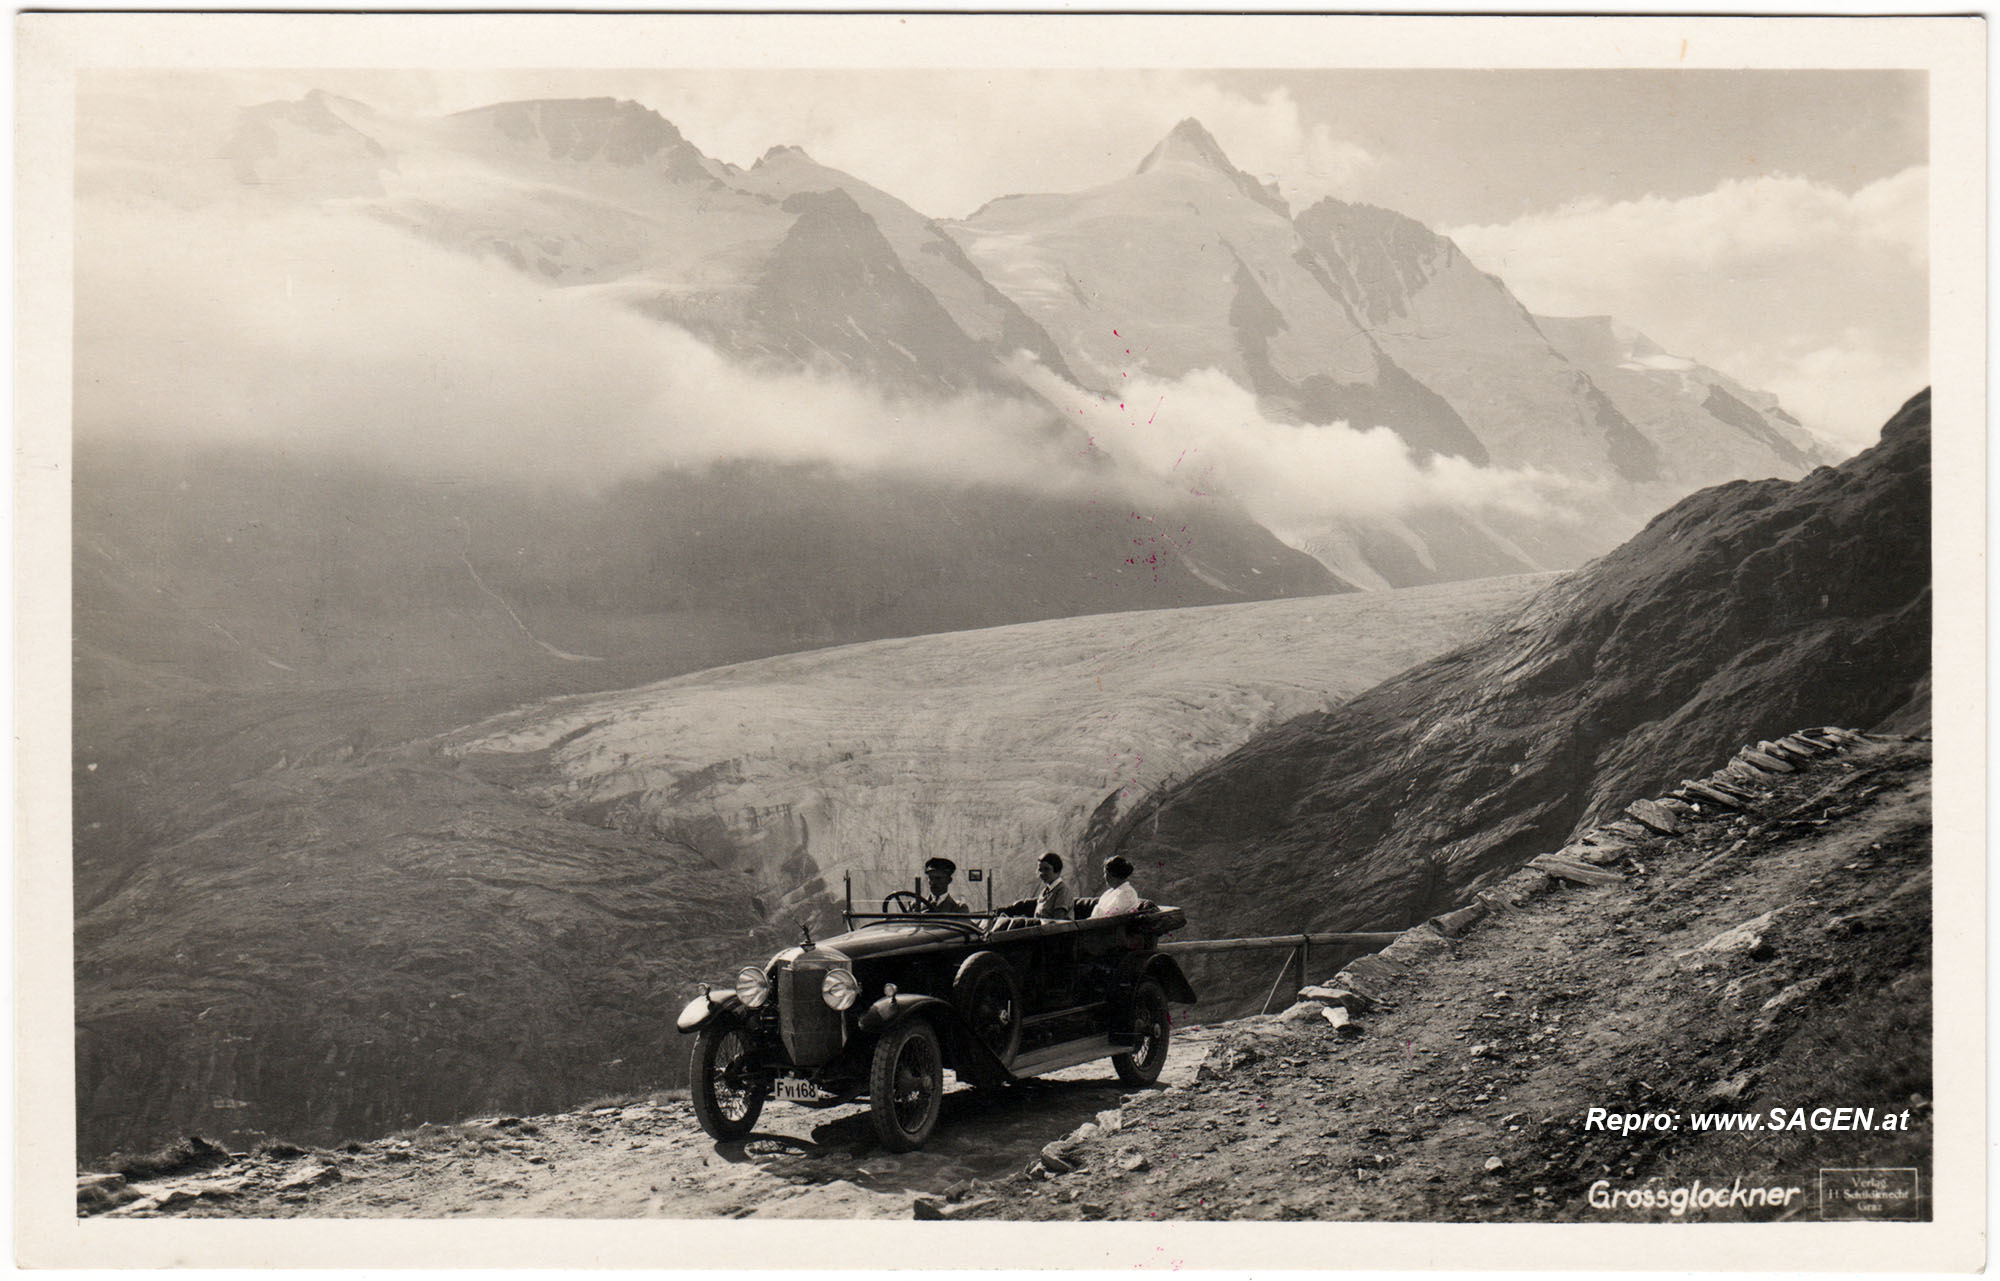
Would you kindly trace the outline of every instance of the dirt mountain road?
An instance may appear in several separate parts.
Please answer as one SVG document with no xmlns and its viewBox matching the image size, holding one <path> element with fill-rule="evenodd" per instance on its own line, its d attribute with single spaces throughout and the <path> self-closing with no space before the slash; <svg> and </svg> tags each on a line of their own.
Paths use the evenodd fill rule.
<svg viewBox="0 0 2000 1281">
<path fill-rule="evenodd" d="M 138 1195 L 108 1211 L 114 1217 L 352 1218 L 549 1217 L 610 1218 L 910 1218 L 917 1197 L 942 1198 L 974 1180 L 997 1180 L 1025 1168 L 1044 1145 L 1119 1107 L 1132 1093 L 1100 1062 L 1073 1068 L 991 1094 L 960 1086 L 946 1096 L 938 1131 L 922 1151 L 896 1155 L 877 1146 L 864 1105 L 815 1110 L 771 1103 L 749 1139 L 718 1143 L 699 1131 L 686 1099 L 667 1096 L 544 1116 L 483 1118 L 451 1126 L 431 1125 L 369 1144 L 310 1151 L 282 1145 L 152 1180 L 134 1180 L 109 1195 Z M 1178 1034 L 1161 1080 L 1169 1086 L 1190 1084 L 1217 1033 L 1213 1027 Z"/>
</svg>

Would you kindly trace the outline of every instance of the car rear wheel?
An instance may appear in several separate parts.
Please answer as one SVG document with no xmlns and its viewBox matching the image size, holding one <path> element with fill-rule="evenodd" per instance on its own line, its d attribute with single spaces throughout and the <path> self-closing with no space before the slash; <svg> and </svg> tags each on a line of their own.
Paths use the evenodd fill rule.
<svg viewBox="0 0 2000 1281">
<path fill-rule="evenodd" d="M 1120 1080 L 1128 1085 L 1149 1086 L 1156 1083 L 1167 1059 L 1171 1030 L 1171 1016 L 1164 992 L 1157 982 L 1149 979 L 1140 982 L 1134 989 L 1129 1007 L 1127 1030 L 1133 1038 L 1131 1051 L 1113 1057 L 1113 1065 Z"/>
<path fill-rule="evenodd" d="M 922 1146 L 933 1131 L 939 1115 L 943 1090 L 943 1067 L 940 1041 L 934 1028 L 922 1017 L 912 1017 L 883 1033 L 874 1050 L 870 1078 L 870 1118 L 878 1140 L 890 1151 L 910 1151 Z"/>
<path fill-rule="evenodd" d="M 1008 963 L 998 954 L 990 951 L 974 953 L 959 968 L 952 987 L 953 1004 L 978 1041 L 1004 1066 L 1010 1065 L 1018 1050 L 1021 1037 L 1022 1000 L 1019 982 Z"/>
<path fill-rule="evenodd" d="M 770 1084 L 748 1078 L 746 1071 L 751 1049 L 748 1035 L 738 1024 L 715 1021 L 699 1031 L 691 1055 L 689 1078 L 692 1103 L 696 1118 L 705 1132 L 718 1140 L 739 1138 L 751 1132 L 768 1094 Z"/>
</svg>

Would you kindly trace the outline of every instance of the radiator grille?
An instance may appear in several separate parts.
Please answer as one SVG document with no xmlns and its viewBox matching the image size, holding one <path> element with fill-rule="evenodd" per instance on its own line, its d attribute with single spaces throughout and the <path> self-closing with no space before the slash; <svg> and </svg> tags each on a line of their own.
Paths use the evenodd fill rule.
<svg viewBox="0 0 2000 1281">
<path fill-rule="evenodd" d="M 841 1048 L 845 1037 L 841 1014 L 827 1006 L 821 997 L 821 986 L 825 972 L 834 967 L 829 961 L 801 958 L 779 972 L 776 985 L 781 1037 L 791 1062 L 802 1067 L 816 1067 L 833 1058 Z"/>
</svg>

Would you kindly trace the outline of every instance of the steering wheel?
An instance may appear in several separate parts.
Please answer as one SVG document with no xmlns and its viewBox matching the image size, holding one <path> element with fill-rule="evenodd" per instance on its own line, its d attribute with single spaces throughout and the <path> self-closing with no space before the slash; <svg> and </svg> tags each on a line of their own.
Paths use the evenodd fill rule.
<svg viewBox="0 0 2000 1281">
<path fill-rule="evenodd" d="M 931 904 L 920 895 L 910 891 L 898 891 L 888 896 L 883 900 L 882 909 L 884 913 L 922 913 L 928 910 Z"/>
</svg>

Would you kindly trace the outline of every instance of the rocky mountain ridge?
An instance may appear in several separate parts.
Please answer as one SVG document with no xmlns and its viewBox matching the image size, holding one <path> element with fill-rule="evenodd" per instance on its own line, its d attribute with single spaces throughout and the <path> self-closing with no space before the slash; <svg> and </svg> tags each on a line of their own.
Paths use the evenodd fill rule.
<svg viewBox="0 0 2000 1281">
<path fill-rule="evenodd" d="M 1740 476 L 1795 476 L 1832 457 L 1768 396 L 1746 391 L 1694 361 L 1678 361 L 1679 383 L 1633 378 L 1615 361 L 1601 367 L 1620 387 L 1616 396 L 1546 332 L 1498 278 L 1476 268 L 1450 240 L 1393 211 L 1326 198 L 1295 216 L 1280 196 L 1233 166 L 1213 138 L 1193 120 L 1183 122 L 1130 176 L 1077 194 L 1005 197 L 948 227 L 977 265 L 1050 333 L 1079 369 L 1178 377 L 1196 368 L 1218 368 L 1255 392 L 1264 411 L 1282 422 L 1391 426 L 1419 460 L 1444 455 L 1496 468 L 1530 469 L 1606 490 L 1607 496 L 1570 498 L 1583 519 L 1568 524 L 1501 511 L 1419 510 L 1362 524 L 1339 519 L 1291 535 L 1347 580 L 1367 585 L 1573 565 L 1633 532 L 1630 512 L 1656 510 L 1697 486 Z"/>
<path fill-rule="evenodd" d="M 1386 928 L 1444 909 L 1604 816 L 1616 798 L 1655 790 L 1710 767 L 1727 745 L 1814 721 L 1875 726 L 1898 717 L 1927 717 L 1930 665 L 1930 398 L 1918 394 L 1885 426 L 1880 443 L 1837 468 L 1820 468 L 1799 481 L 1737 482 L 1698 493 L 1660 516 L 1620 550 L 1550 586 L 1482 640 L 1423 664 L 1328 713 L 1303 716 L 1266 733 L 1182 783 L 1163 789 L 1095 833 L 1096 852 L 1124 854 L 1163 899 L 1216 903 L 1219 934 Z"/>
</svg>

